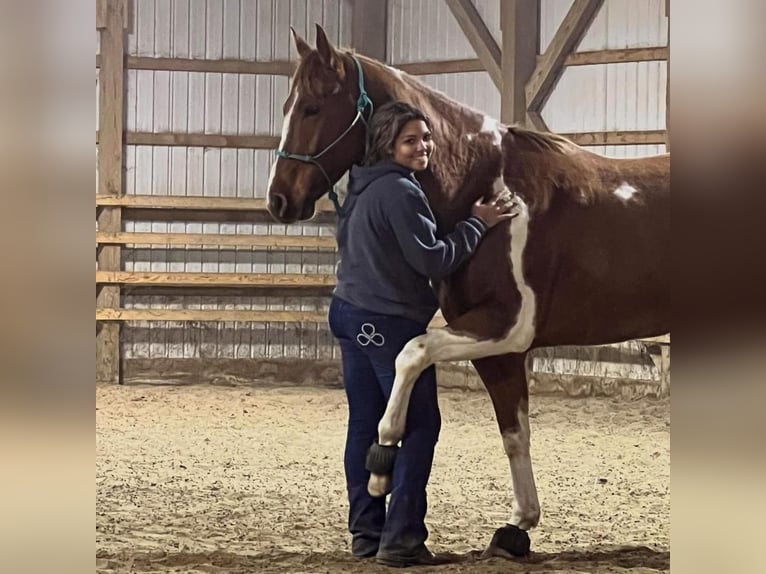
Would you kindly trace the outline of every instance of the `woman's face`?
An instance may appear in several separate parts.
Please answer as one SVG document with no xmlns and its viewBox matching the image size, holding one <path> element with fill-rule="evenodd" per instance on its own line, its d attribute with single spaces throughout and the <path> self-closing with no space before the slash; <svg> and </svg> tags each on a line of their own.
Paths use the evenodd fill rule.
<svg viewBox="0 0 766 574">
<path fill-rule="evenodd" d="M 395 162 L 414 171 L 421 171 L 426 169 L 434 148 L 431 132 L 424 121 L 420 120 L 410 120 L 401 130 L 394 143 L 392 158 Z"/>
</svg>

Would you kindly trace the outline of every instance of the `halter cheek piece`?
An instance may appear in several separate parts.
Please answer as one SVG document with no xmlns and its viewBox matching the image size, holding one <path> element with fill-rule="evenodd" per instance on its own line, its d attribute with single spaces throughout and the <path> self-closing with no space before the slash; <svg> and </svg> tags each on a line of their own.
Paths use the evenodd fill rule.
<svg viewBox="0 0 766 574">
<path fill-rule="evenodd" d="M 373 112 L 373 103 L 369 97 L 365 89 L 363 71 L 360 63 L 356 57 L 351 55 L 356 65 L 358 72 L 358 85 L 360 94 L 356 103 L 356 108 L 357 112 L 354 119 L 347 129 L 340 134 L 337 138 L 318 153 L 313 155 L 297 154 L 289 152 L 283 149 L 277 149 L 276 153 L 278 157 L 300 161 L 313 164 L 321 171 L 328 183 L 329 187 L 328 194 L 335 207 L 336 213 L 341 217 L 342 211 L 337 194 L 334 189 L 334 185 L 325 170 L 317 160 L 334 146 L 360 121 L 368 128 L 368 123 L 367 123 Z M 363 116 L 364 111 L 369 105 L 370 111 L 367 119 Z"/>
</svg>

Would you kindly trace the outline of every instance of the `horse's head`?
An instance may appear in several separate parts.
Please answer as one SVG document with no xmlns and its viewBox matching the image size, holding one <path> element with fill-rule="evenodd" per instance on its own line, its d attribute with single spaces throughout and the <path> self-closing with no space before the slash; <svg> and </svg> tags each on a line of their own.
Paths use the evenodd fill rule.
<svg viewBox="0 0 766 574">
<path fill-rule="evenodd" d="M 284 120 L 277 158 L 272 167 L 268 187 L 268 209 L 276 220 L 286 223 L 308 219 L 313 216 L 315 203 L 354 163 L 361 160 L 364 152 L 365 127 L 364 122 L 371 111 L 371 105 L 362 87 L 360 63 L 349 55 L 341 53 L 332 46 L 322 28 L 317 25 L 316 50 L 312 48 L 291 28 L 300 59 L 288 97 L 283 106 Z"/>
</svg>

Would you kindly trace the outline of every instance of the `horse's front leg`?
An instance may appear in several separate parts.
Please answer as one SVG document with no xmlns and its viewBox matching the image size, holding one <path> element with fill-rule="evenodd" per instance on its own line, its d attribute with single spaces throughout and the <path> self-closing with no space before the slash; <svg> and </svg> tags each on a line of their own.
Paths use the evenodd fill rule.
<svg viewBox="0 0 766 574">
<path fill-rule="evenodd" d="M 530 540 L 526 531 L 537 526 L 540 516 L 540 507 L 533 472 L 530 451 L 530 431 L 528 411 L 528 390 L 525 364 L 526 352 L 485 358 L 473 362 L 491 397 L 504 448 L 510 464 L 514 501 L 508 525 L 497 530 L 484 556 L 500 556 L 504 557 L 523 556 L 529 553 Z"/>
<path fill-rule="evenodd" d="M 404 435 L 409 398 L 415 382 L 424 369 L 439 361 L 455 361 L 476 359 L 511 352 L 523 352 L 529 347 L 534 334 L 531 320 L 517 323 L 509 331 L 507 327 L 511 322 L 507 312 L 502 306 L 491 304 L 475 309 L 459 317 L 446 328 L 429 330 L 426 334 L 416 337 L 406 344 L 396 359 L 396 373 L 391 395 L 384 414 L 378 426 L 378 443 L 371 448 L 368 458 L 368 469 L 371 473 L 367 489 L 372 496 L 383 496 L 391 490 L 391 473 L 393 469 L 395 446 Z"/>
</svg>

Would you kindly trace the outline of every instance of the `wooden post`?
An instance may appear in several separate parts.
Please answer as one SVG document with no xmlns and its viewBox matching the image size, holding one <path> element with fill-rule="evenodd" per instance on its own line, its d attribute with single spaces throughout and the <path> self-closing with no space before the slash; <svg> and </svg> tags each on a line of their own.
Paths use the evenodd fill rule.
<svg viewBox="0 0 766 574">
<path fill-rule="evenodd" d="M 100 195 L 122 196 L 123 186 L 123 138 L 124 50 L 126 19 L 126 0 L 99 0 L 97 4 L 97 23 L 101 36 L 101 67 L 99 81 L 99 139 L 98 170 L 99 180 L 98 191 Z M 96 346 L 96 382 L 120 382 L 120 322 L 104 322 L 97 326 Z M 97 216 L 99 232 L 121 232 L 121 206 L 102 206 Z M 102 271 L 119 271 L 121 264 L 121 247 L 117 245 L 100 246 L 97 257 L 98 269 Z M 97 308 L 118 308 L 120 304 L 120 285 L 105 285 L 97 288 Z"/>
<path fill-rule="evenodd" d="M 387 58 L 387 18 L 388 0 L 350 0 L 352 12 L 351 46 L 359 53 L 378 60 L 385 63 Z"/>
<path fill-rule="evenodd" d="M 482 18 L 472 0 L 445 0 L 458 24 L 481 61 L 497 89 L 502 91 L 503 81 L 501 66 L 501 50 Z"/>
<path fill-rule="evenodd" d="M 527 103 L 530 114 L 539 114 L 556 86 L 564 70 L 566 60 L 577 48 L 605 0 L 574 0 L 573 3 L 545 52 L 540 58 L 532 75 L 526 87 Z"/>
<path fill-rule="evenodd" d="M 535 68 L 539 47 L 540 17 L 540 0 L 505 0 L 501 2 L 502 60 L 502 68 L 503 86 L 501 92 L 501 121 L 506 124 L 527 124 L 527 105 L 525 87 Z"/>
</svg>

